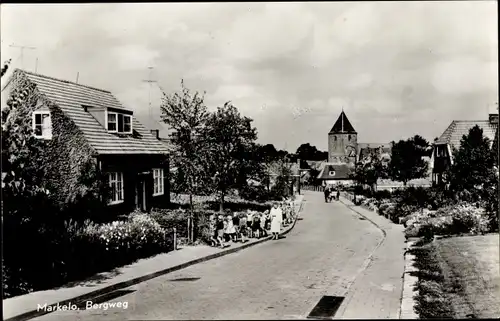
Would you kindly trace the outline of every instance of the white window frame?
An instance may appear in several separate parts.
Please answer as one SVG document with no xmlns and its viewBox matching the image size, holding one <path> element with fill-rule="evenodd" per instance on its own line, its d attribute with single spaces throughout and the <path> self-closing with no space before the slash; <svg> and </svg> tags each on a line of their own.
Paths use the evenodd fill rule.
<svg viewBox="0 0 500 321">
<path fill-rule="evenodd" d="M 106 124 L 108 132 L 115 133 L 131 134 L 133 131 L 133 119 L 132 115 L 125 114 L 121 113 L 108 111 L 106 114 Z M 123 127 L 125 127 L 126 119 L 130 122 L 128 124 L 130 128 L 130 130 L 128 131 L 120 131 L 118 126 L 119 122 L 119 116 L 123 116 Z M 109 129 L 109 118 L 110 114 L 115 116 L 115 121 L 111 123 L 115 124 L 115 129 Z"/>
<path fill-rule="evenodd" d="M 32 114 L 32 128 L 34 137 L 41 139 L 52 139 L 52 123 L 50 111 L 34 111 Z M 48 128 L 44 128 L 43 119 L 41 124 L 36 124 L 36 115 L 48 115 Z M 36 135 L 36 127 L 41 125 L 42 135 Z"/>
<path fill-rule="evenodd" d="M 109 205 L 113 205 L 123 203 L 124 201 L 124 188 L 123 173 L 121 172 L 110 172 L 109 174 L 108 172 L 109 185 L 112 190 L 112 194 L 111 198 L 109 202 Z M 119 183 L 121 183 L 120 189 L 116 188 L 113 192 L 113 184 L 114 182 L 116 186 Z"/>
<path fill-rule="evenodd" d="M 164 169 L 162 168 L 154 168 L 153 171 L 153 180 L 154 184 L 153 189 L 153 196 L 157 196 L 164 195 Z"/>
<path fill-rule="evenodd" d="M 114 112 L 107 112 L 106 115 L 106 127 L 108 131 L 113 133 L 118 132 L 118 114 Z M 110 115 L 114 115 L 115 117 L 115 121 L 113 122 L 115 125 L 115 130 L 109 129 L 109 117 Z"/>
<path fill-rule="evenodd" d="M 125 119 L 129 118 L 129 122 L 130 130 L 126 132 L 125 131 L 122 133 L 131 134 L 133 132 L 132 117 L 133 116 L 129 115 L 123 114 L 123 125 L 125 129 Z"/>
</svg>

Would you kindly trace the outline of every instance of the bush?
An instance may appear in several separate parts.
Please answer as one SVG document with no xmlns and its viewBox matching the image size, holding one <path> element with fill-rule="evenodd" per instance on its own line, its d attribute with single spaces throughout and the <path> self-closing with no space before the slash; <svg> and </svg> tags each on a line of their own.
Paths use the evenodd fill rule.
<svg viewBox="0 0 500 321">
<path fill-rule="evenodd" d="M 248 185 L 239 190 L 239 195 L 245 200 L 263 202 L 265 202 L 271 200 L 273 196 L 271 192 L 269 191 L 263 186 L 262 185 L 256 186 L 255 186 Z"/>
<path fill-rule="evenodd" d="M 12 256 L 4 260 L 4 293 L 5 297 L 23 294 L 32 290 L 37 291 L 55 287 L 74 280 L 81 280 L 94 274 L 131 263 L 142 258 L 172 250 L 173 244 L 172 234 L 161 226 L 147 214 L 134 213 L 125 221 L 117 221 L 105 224 L 96 224 L 88 220 L 82 223 L 71 221 L 64 222 L 64 227 L 41 227 L 31 230 L 29 226 L 18 226 L 14 232 L 22 236 L 30 233 L 30 246 L 22 247 L 23 255 L 14 260 Z"/>
<path fill-rule="evenodd" d="M 378 200 L 390 199 L 392 197 L 392 193 L 390 191 L 386 190 L 379 190 L 381 191 L 376 191 L 373 196 L 375 198 Z"/>
<path fill-rule="evenodd" d="M 422 237 L 427 240 L 431 239 L 436 235 L 455 235 L 463 233 L 479 234 L 483 234 L 489 231 L 489 221 L 484 209 L 478 207 L 470 204 L 460 204 L 445 207 L 435 211 L 421 211 L 411 214 L 406 223 L 407 227 L 405 233 L 407 237 Z"/>
</svg>

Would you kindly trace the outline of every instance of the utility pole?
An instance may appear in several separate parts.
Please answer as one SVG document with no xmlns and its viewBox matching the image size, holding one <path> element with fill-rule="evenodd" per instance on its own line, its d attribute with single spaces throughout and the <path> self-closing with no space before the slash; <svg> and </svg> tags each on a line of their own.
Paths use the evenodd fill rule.
<svg viewBox="0 0 500 321">
<path fill-rule="evenodd" d="M 24 65 L 23 61 L 24 55 L 24 49 L 36 50 L 36 47 L 24 46 L 20 46 L 12 44 L 10 47 L 15 48 L 19 48 L 20 50 L 21 65 L 24 70 Z"/>
<path fill-rule="evenodd" d="M 152 112 L 151 99 L 151 95 L 152 83 L 157 83 L 157 81 L 153 80 L 152 79 L 152 73 L 153 67 L 148 67 L 149 71 L 149 76 L 147 80 L 143 80 L 143 82 L 145 82 L 149 84 L 149 118 L 152 119 Z"/>
</svg>

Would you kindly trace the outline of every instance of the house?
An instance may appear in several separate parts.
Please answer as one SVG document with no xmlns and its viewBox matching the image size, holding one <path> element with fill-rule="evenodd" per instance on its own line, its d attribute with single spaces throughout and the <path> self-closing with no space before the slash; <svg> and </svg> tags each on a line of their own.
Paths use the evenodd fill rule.
<svg viewBox="0 0 500 321">
<path fill-rule="evenodd" d="M 319 180 L 322 182 L 322 185 L 350 185 L 354 183 L 354 182 L 350 176 L 353 170 L 353 168 L 347 164 L 343 164 L 331 163 L 328 162 L 323 164 L 323 166 L 317 178 Z"/>
<path fill-rule="evenodd" d="M 29 106 L 35 136 L 43 145 L 43 156 L 46 173 L 47 185 L 52 195 L 57 195 L 57 199 L 60 204 L 67 203 L 85 188 L 81 181 L 91 168 L 102 174 L 109 185 L 111 194 L 108 204 L 110 213 L 122 214 L 134 210 L 149 211 L 152 207 L 163 206 L 169 204 L 169 149 L 137 120 L 133 111 L 124 107 L 109 91 L 16 69 L 3 90 L 7 94 L 12 88 L 33 84 L 36 104 Z"/>
<path fill-rule="evenodd" d="M 440 185 L 445 183 L 445 172 L 453 163 L 453 148 L 459 148 L 462 137 L 468 134 L 470 129 L 477 125 L 483 130 L 483 135 L 488 138 L 493 142 L 498 126 L 498 113 L 491 113 L 488 120 L 454 120 L 437 140 L 433 143 L 433 150 L 431 159 L 432 169 L 432 183 L 435 185 Z"/>
</svg>

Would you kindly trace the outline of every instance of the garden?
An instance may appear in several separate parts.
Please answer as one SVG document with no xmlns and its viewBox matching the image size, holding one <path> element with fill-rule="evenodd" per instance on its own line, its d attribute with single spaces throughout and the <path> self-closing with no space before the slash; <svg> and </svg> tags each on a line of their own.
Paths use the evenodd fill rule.
<svg viewBox="0 0 500 321">
<path fill-rule="evenodd" d="M 409 187 L 392 191 L 376 191 L 373 187 L 374 178 L 383 177 L 385 173 L 378 173 L 358 171 L 358 178 L 365 178 L 371 174 L 372 180 L 361 180 L 363 184 L 350 188 L 347 196 L 358 205 L 377 212 L 398 224 L 404 224 L 406 238 L 416 238 L 415 246 L 407 251 L 415 256 L 416 274 L 418 278 L 415 310 L 420 318 L 498 318 L 500 314 L 497 303 L 500 296 L 498 261 L 498 177 L 498 128 L 492 145 L 479 127 L 475 126 L 462 138 L 459 148 L 453 148 L 453 162 L 444 173 L 445 181 L 443 185 L 428 187 Z M 418 172 L 414 167 L 418 167 L 407 156 L 406 166 L 401 166 L 404 161 L 397 164 L 388 172 L 413 173 Z M 374 166 L 364 166 L 372 171 Z M 416 178 L 414 174 L 404 179 Z"/>
</svg>

